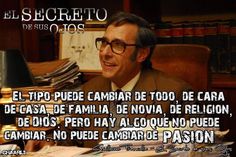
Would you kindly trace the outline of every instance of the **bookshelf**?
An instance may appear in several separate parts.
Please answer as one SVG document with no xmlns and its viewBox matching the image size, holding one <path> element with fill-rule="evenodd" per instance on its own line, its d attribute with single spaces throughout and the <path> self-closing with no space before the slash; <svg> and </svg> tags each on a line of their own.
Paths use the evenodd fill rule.
<svg viewBox="0 0 236 157">
<path fill-rule="evenodd" d="M 236 13 L 236 2 L 233 0 L 182 0 L 161 0 L 160 4 L 161 4 L 160 10 L 161 13 L 162 21 L 169 20 L 175 20 L 175 18 L 185 20 L 201 20 L 202 17 L 206 20 L 211 20 L 226 19 L 231 18 L 231 15 L 235 15 Z"/>
</svg>

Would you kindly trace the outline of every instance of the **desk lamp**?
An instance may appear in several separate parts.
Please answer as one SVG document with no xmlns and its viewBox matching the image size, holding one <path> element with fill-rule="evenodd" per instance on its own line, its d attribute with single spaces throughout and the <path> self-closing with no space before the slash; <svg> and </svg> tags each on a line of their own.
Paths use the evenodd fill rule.
<svg viewBox="0 0 236 157">
<path fill-rule="evenodd" d="M 11 114 L 7 115 L 4 112 L 4 104 L 10 104 L 12 103 L 11 96 L 11 92 L 12 94 L 11 88 L 24 87 L 29 86 L 33 86 L 34 82 L 33 77 L 28 67 L 25 59 L 19 50 L 0 50 L 0 86 L 1 90 L 0 109 L 0 128 L 2 133 L 5 130 L 4 127 L 10 128 L 8 127 L 12 125 L 15 126 L 15 120 L 16 116 Z"/>
</svg>

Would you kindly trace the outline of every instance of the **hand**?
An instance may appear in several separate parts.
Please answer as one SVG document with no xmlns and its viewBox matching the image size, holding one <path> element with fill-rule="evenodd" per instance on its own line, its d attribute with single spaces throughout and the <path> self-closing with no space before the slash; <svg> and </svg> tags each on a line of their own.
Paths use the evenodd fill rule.
<svg viewBox="0 0 236 157">
<path fill-rule="evenodd" d="M 55 142 L 53 141 L 48 141 L 50 142 L 46 141 L 42 141 L 30 140 L 26 143 L 25 148 L 25 150 L 30 152 L 34 151 L 38 151 L 39 150 L 45 146 L 49 145 L 50 146 L 56 145 L 55 144 Z"/>
</svg>

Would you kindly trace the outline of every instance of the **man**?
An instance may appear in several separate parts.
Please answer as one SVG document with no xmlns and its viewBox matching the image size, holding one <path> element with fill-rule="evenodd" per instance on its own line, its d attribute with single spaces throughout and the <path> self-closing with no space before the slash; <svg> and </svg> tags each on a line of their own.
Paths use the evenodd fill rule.
<svg viewBox="0 0 236 157">
<path fill-rule="evenodd" d="M 156 42 L 156 37 L 150 28 L 148 22 L 141 18 L 135 15 L 121 12 L 112 16 L 108 22 L 104 36 L 96 39 L 96 46 L 99 51 L 99 56 L 102 69 L 102 76 L 99 76 L 89 81 L 82 86 L 85 93 L 92 91 L 115 91 L 118 89 L 124 91 L 144 91 L 148 92 L 157 91 L 173 91 L 179 97 L 183 90 L 188 90 L 189 86 L 184 82 L 174 78 L 172 78 L 162 72 L 151 69 L 150 58 Z M 37 146 L 41 147 L 46 144 L 41 142 L 35 142 L 29 141 L 26 147 L 26 150 L 33 150 Z M 82 141 L 83 146 L 90 147 L 97 145 L 100 140 L 94 140 Z M 58 142 L 59 145 L 81 145 L 80 141 L 73 140 L 75 141 L 70 141 Z M 170 101 L 157 102 L 162 105 L 163 111 L 167 113 L 169 108 Z M 156 102 L 151 101 L 149 95 L 146 102 L 131 102 L 129 103 L 155 104 Z M 109 130 L 109 128 L 98 128 L 92 127 L 87 130 L 99 130 L 100 132 L 104 130 Z M 139 115 L 147 118 L 156 115 Z M 94 119 L 97 115 L 89 115 L 90 119 Z M 131 118 L 138 115 L 127 115 Z M 71 130 L 75 130 L 77 128 L 70 128 Z M 97 102 L 101 104 L 104 102 Z"/>
</svg>

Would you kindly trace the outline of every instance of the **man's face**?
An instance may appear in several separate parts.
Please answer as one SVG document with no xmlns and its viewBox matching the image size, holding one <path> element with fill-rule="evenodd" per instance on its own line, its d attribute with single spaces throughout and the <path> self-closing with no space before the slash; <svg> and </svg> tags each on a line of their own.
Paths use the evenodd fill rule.
<svg viewBox="0 0 236 157">
<path fill-rule="evenodd" d="M 102 72 L 103 76 L 110 79 L 120 87 L 124 86 L 124 85 L 138 73 L 141 67 L 141 64 L 135 60 L 132 61 L 130 58 L 136 48 L 135 46 L 126 46 L 126 47 L 125 51 L 121 54 L 117 54 L 113 53 L 110 45 L 107 45 L 103 51 L 100 51 L 99 56 L 102 69 Z M 130 24 L 124 24 L 120 26 L 116 26 L 112 25 L 108 26 L 104 35 L 104 38 L 109 42 L 116 40 L 118 40 L 122 41 L 127 44 L 135 44 L 136 40 L 136 36 L 138 31 L 138 27 L 136 25 Z"/>
</svg>

